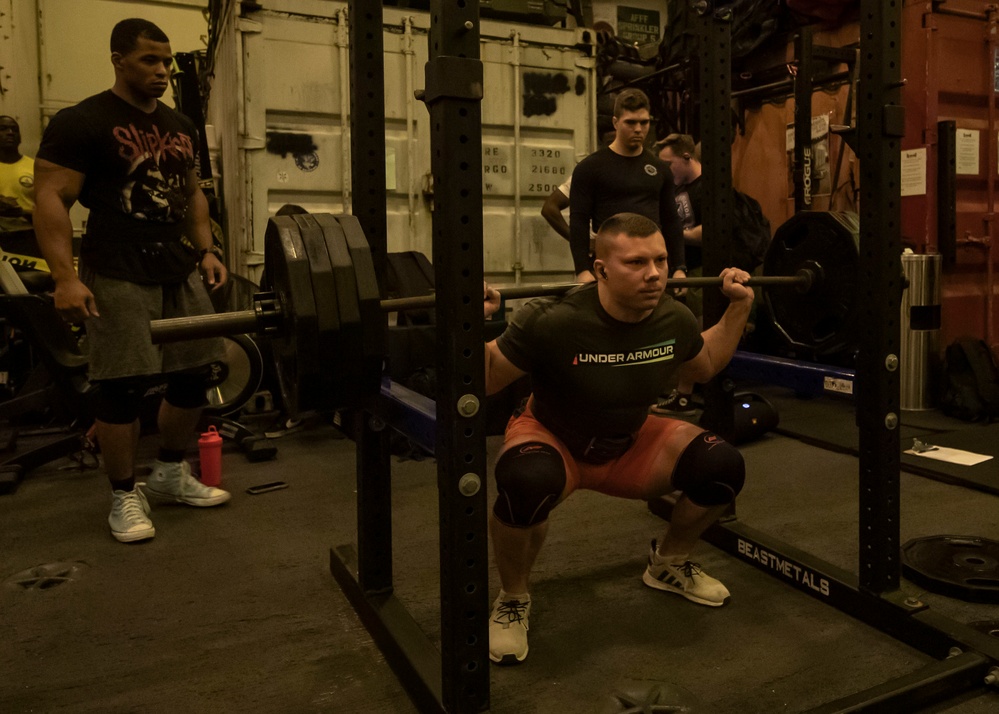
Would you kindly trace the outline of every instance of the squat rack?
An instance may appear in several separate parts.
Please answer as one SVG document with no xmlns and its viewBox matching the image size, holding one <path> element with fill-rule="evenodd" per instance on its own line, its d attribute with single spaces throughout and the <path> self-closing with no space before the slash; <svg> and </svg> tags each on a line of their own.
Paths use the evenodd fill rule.
<svg viewBox="0 0 999 714">
<path fill-rule="evenodd" d="M 357 546 L 331 549 L 330 570 L 420 711 L 473 712 L 489 709 L 488 614 L 489 610 L 482 320 L 479 292 L 482 276 L 481 118 L 482 66 L 479 60 L 478 0 L 431 0 L 430 48 L 424 98 L 430 112 L 434 187 L 433 254 L 436 278 L 437 370 L 439 381 L 437 403 L 386 382 L 378 399 L 353 416 L 357 445 Z M 861 249 L 866 294 L 859 333 L 865 336 L 858 363 L 857 421 L 860 432 L 860 578 L 737 522 L 734 518 L 709 529 L 704 538 L 759 568 L 940 660 L 920 671 L 823 707 L 820 711 L 869 711 L 938 701 L 979 685 L 999 659 L 999 643 L 986 635 L 933 613 L 926 605 L 899 592 L 899 315 L 901 291 L 899 205 L 899 139 L 905 131 L 900 96 L 900 4 L 897 0 L 861 2 L 861 90 L 858 97 L 858 155 L 862 172 Z M 438 651 L 392 592 L 391 477 L 387 424 L 407 434 L 437 453 L 441 586 L 441 645 Z M 387 247 L 383 76 L 382 3 L 350 0 L 351 148 L 354 210 L 371 244 L 379 274 L 383 274 Z M 717 140 L 704 142 L 705 196 L 716 208 L 705 216 L 705 231 L 728 236 L 732 220 L 729 136 L 731 132 L 729 18 L 722 2 L 702 0 L 691 5 L 700 22 L 702 126 L 718 127 Z M 723 373 L 706 388 L 707 411 L 723 422 L 731 412 L 732 383 Z M 722 297 L 706 293 L 707 318 L 722 314 Z M 672 506 L 666 500 L 649 503 L 655 512 L 667 514 Z M 706 270 L 720 270 L 709 253 Z"/>
<path fill-rule="evenodd" d="M 482 268 L 481 108 L 483 71 L 479 56 L 479 0 L 430 0 L 429 52 L 423 97 L 430 114 L 434 200 L 432 261 L 435 267 L 438 395 L 437 404 L 397 385 L 385 383 L 380 398 L 354 416 L 357 442 L 357 551 L 348 545 L 331 550 L 331 571 L 417 707 L 424 712 L 475 712 L 489 709 L 490 663 L 488 657 L 488 544 L 487 535 L 484 349 L 482 307 Z M 436 453 L 439 500 L 441 643 L 439 651 L 392 593 L 391 466 L 386 426 L 390 424 Z M 349 0 L 353 210 L 369 238 L 378 274 L 384 276 L 387 241 L 385 175 L 384 69 L 381 1 Z"/>
<path fill-rule="evenodd" d="M 900 210 L 900 140 L 904 133 L 904 110 L 900 103 L 901 4 L 895 0 L 865 0 L 861 4 L 857 152 L 861 172 L 860 241 L 862 285 L 867 286 L 857 331 L 862 337 L 857 366 L 856 420 L 859 431 L 859 573 L 855 575 L 737 521 L 734 511 L 703 534 L 705 540 L 786 583 L 938 659 L 919 670 L 813 710 L 817 712 L 904 711 L 942 701 L 999 679 L 999 640 L 931 611 L 928 605 L 900 591 L 900 484 L 899 387 L 900 312 L 902 292 Z M 702 127 L 713 127 L 702 142 L 706 202 L 715 207 L 704 216 L 704 229 L 723 249 L 705 252 L 705 273 L 720 272 L 724 245 L 731 235 L 731 210 L 726 203 L 731 189 L 730 53 L 724 6 L 716 2 L 717 11 L 702 7 L 695 11 L 701 52 L 699 75 Z M 732 413 L 732 382 L 722 373 L 705 388 L 705 419 L 718 432 Z M 718 321 L 724 308 L 721 294 L 705 293 L 706 321 Z M 650 510 L 668 519 L 674 505 L 669 498 L 649 502 Z M 795 123 L 808 128 L 810 117 Z"/>
</svg>

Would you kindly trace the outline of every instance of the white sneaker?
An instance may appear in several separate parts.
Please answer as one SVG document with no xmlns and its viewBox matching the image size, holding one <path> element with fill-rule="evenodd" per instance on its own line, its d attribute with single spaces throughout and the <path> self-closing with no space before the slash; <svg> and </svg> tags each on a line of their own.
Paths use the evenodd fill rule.
<svg viewBox="0 0 999 714">
<path fill-rule="evenodd" d="M 501 591 L 493 606 L 489 624 L 489 656 L 492 661 L 504 665 L 510 665 L 522 663 L 528 654 L 528 645 L 527 632 L 529 628 L 528 620 L 531 606 L 530 598 L 522 599 L 511 599 L 505 592 Z"/>
<path fill-rule="evenodd" d="M 131 542 L 153 538 L 155 534 L 155 529 L 149 518 L 150 509 L 145 496 L 138 487 L 130 491 L 114 490 L 112 507 L 108 520 L 113 536 L 120 542 Z"/>
<path fill-rule="evenodd" d="M 227 502 L 231 497 L 230 493 L 224 490 L 204 485 L 192 476 L 189 464 L 185 462 L 171 463 L 156 461 L 144 487 L 151 494 L 159 498 L 199 507 L 211 507 Z"/>
<path fill-rule="evenodd" d="M 727 604 L 731 594 L 720 581 L 707 575 L 701 570 L 700 565 L 689 560 L 676 564 L 667 563 L 665 558 L 656 552 L 656 540 L 652 540 L 647 570 L 643 573 L 643 582 L 650 587 L 680 595 L 696 603 L 715 607 Z"/>
</svg>

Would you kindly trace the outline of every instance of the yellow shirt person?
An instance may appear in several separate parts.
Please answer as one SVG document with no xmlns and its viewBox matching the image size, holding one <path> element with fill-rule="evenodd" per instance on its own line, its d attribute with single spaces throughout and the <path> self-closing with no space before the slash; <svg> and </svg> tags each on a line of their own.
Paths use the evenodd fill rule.
<svg viewBox="0 0 999 714">
<path fill-rule="evenodd" d="M 16 120 L 8 116 L 0 116 L 0 216 L 17 216 L 34 213 L 34 160 L 19 153 L 19 147 L 21 140 L 19 126 Z"/>
</svg>

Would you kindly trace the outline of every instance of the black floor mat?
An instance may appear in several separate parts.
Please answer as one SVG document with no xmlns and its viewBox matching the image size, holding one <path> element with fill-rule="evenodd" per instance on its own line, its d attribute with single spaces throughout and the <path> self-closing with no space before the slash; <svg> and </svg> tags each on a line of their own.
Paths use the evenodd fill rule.
<svg viewBox="0 0 999 714">
<path fill-rule="evenodd" d="M 988 425 L 962 422 L 933 411 L 921 412 L 903 412 L 900 439 L 902 447 L 901 466 L 903 471 L 936 480 L 999 495 L 999 462 L 996 458 L 974 466 L 958 465 L 903 453 L 912 447 L 914 439 L 937 446 L 944 446 L 999 457 L 999 423 Z M 760 394 L 772 403 L 779 413 L 780 421 L 776 432 L 825 449 L 855 455 L 859 453 L 859 434 L 855 421 L 853 400 L 827 397 L 800 400 L 788 389 L 763 385 L 739 386 Z"/>
</svg>

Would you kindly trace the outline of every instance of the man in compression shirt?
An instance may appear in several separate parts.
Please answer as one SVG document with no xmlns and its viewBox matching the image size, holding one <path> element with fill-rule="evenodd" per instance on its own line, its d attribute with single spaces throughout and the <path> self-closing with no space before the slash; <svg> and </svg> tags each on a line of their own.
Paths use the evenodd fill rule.
<svg viewBox="0 0 999 714">
<path fill-rule="evenodd" d="M 645 216 L 654 222 L 665 237 L 672 275 L 686 278 L 682 229 L 675 208 L 673 179 L 668 165 L 644 148 L 650 123 L 649 99 L 640 89 L 625 89 L 615 99 L 614 116 L 615 139 L 608 147 L 602 148 L 581 161 L 573 170 L 571 194 L 569 198 L 570 218 L 570 243 L 577 280 L 586 282 L 594 279 L 590 263 L 589 237 L 591 229 L 596 231 L 605 219 L 619 213 L 630 212 Z"/>
</svg>

